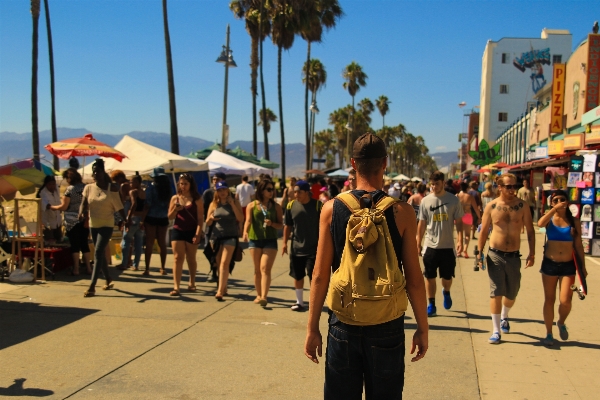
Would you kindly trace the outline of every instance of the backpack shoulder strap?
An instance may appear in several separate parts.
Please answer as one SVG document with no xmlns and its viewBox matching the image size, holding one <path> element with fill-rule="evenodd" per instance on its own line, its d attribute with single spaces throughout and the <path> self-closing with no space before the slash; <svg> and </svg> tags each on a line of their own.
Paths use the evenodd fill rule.
<svg viewBox="0 0 600 400">
<path fill-rule="evenodd" d="M 376 208 L 381 211 L 385 211 L 388 208 L 399 202 L 399 200 L 397 200 L 390 196 L 385 196 L 376 204 Z"/>
<path fill-rule="evenodd" d="M 335 197 L 344 203 L 348 209 L 354 213 L 356 211 L 360 210 L 360 204 L 358 200 L 349 192 L 344 192 Z"/>
</svg>

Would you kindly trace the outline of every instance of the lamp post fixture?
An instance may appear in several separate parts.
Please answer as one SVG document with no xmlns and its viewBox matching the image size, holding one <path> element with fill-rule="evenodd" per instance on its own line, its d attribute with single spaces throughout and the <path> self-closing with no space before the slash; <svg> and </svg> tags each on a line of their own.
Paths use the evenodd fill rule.
<svg viewBox="0 0 600 400">
<path fill-rule="evenodd" d="M 351 133 L 353 130 L 353 111 L 351 111 L 349 116 L 349 120 L 345 127 L 347 130 L 347 167 L 350 167 L 351 165 L 350 157 L 351 153 L 351 142 L 350 144 Z"/>
<path fill-rule="evenodd" d="M 311 169 L 313 165 L 314 153 L 314 129 L 316 116 L 319 112 L 320 111 L 317 106 L 316 99 L 315 101 L 314 99 L 309 108 L 311 112 L 310 130 L 309 134 L 310 138 L 310 163 Z"/>
<path fill-rule="evenodd" d="M 230 27 L 228 23 L 226 33 L 226 45 L 224 45 L 221 53 L 216 62 L 223 63 L 225 67 L 224 92 L 223 115 L 222 129 L 221 148 L 221 152 L 226 152 L 228 137 L 227 114 L 227 105 L 228 83 L 228 71 L 229 67 L 237 67 L 232 55 L 232 51 L 229 47 L 230 37 Z"/>
</svg>

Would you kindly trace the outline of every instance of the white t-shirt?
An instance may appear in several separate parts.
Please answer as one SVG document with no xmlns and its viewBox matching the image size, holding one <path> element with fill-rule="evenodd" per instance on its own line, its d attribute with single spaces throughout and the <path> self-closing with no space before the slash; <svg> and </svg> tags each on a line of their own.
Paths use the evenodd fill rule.
<svg viewBox="0 0 600 400">
<path fill-rule="evenodd" d="M 456 196 L 447 191 L 443 196 L 437 197 L 432 193 L 422 199 L 419 211 L 418 219 L 426 221 L 427 223 L 425 242 L 425 246 L 437 249 L 454 248 L 454 240 L 453 235 L 454 221 L 463 217 L 464 213 L 463 208 Z"/>
<path fill-rule="evenodd" d="M 251 184 L 243 182 L 237 186 L 236 189 L 236 194 L 238 195 L 240 203 L 242 207 L 245 207 L 252 201 L 251 196 L 255 195 L 255 190 Z"/>
<path fill-rule="evenodd" d="M 40 194 L 42 206 L 42 213 L 43 225 L 47 228 L 53 229 L 58 228 L 61 224 L 62 220 L 61 216 L 61 212 L 56 210 L 47 209 L 47 205 L 57 206 L 61 204 L 60 195 L 57 188 L 54 192 L 50 192 L 47 188 L 41 190 Z"/>
</svg>

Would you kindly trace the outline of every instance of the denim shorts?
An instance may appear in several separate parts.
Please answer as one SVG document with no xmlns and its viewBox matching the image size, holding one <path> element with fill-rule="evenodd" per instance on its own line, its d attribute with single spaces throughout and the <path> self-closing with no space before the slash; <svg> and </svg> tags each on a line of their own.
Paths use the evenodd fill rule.
<svg viewBox="0 0 600 400">
<path fill-rule="evenodd" d="M 249 243 L 248 248 L 270 249 L 276 249 L 278 248 L 276 239 L 264 239 L 260 240 L 249 240 Z"/>
<path fill-rule="evenodd" d="M 571 276 L 576 274 L 576 267 L 574 261 L 572 260 L 561 262 L 557 262 L 545 257 L 544 256 L 542 263 L 540 271 L 542 273 L 549 276 Z"/>
</svg>

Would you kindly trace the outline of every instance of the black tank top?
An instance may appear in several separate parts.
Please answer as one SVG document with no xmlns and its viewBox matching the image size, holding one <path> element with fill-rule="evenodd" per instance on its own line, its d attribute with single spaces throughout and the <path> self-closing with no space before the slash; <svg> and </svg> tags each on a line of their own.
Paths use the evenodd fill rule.
<svg viewBox="0 0 600 400">
<path fill-rule="evenodd" d="M 346 229 L 348 221 L 352 213 L 345 204 L 339 199 L 333 199 L 334 203 L 333 207 L 332 220 L 330 227 L 330 231 L 333 239 L 334 247 L 334 256 L 332 266 L 332 272 L 337 270 L 341 262 L 341 259 L 345 244 L 346 236 Z M 389 207 L 384 213 L 388 227 L 395 253 L 401 270 L 403 269 L 401 260 L 402 250 L 402 237 L 399 232 L 394 220 L 394 216 L 393 207 Z M 377 202 L 384 197 L 389 195 L 380 190 L 370 192 L 374 201 Z M 368 192 L 360 189 L 349 192 L 358 199 Z"/>
</svg>

